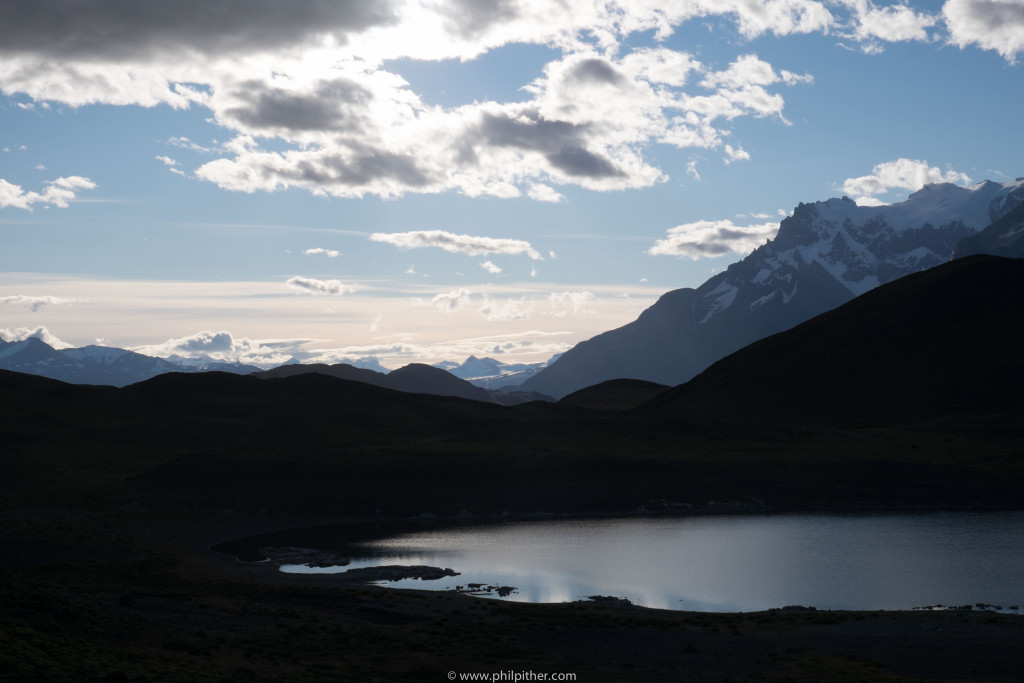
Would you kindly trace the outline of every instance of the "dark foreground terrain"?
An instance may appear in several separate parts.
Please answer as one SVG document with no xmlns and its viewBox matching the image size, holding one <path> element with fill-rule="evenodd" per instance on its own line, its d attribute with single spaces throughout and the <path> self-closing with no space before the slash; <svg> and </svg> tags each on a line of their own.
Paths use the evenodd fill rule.
<svg viewBox="0 0 1024 683">
<path fill-rule="evenodd" d="M 514 603 L 459 594 L 397 590 L 278 575 L 203 550 L 211 535 L 245 533 L 270 523 L 257 518 L 165 520 L 154 514 L 109 513 L 105 514 L 35 509 L 8 518 L 5 538 L 0 603 L 0 670 L 4 680 L 58 681 L 447 680 L 448 672 L 573 673 L 578 681 L 634 680 L 731 681 L 1017 681 L 1021 676 L 1024 616 L 969 610 L 889 612 L 835 612 L 792 608 L 745 614 L 716 614 L 654 610 L 603 601 L 542 605 Z"/>
<path fill-rule="evenodd" d="M 275 574 L 208 550 L 218 542 L 280 528 L 349 520 L 531 514 L 631 514 L 853 510 L 1021 509 L 1024 505 L 1024 362 L 1024 265 L 1018 260 L 972 257 L 879 288 L 850 304 L 724 359 L 688 384 L 667 390 L 648 383 L 612 382 L 568 397 L 558 404 L 532 403 L 509 407 L 463 399 L 409 394 L 313 373 L 270 380 L 223 374 L 164 375 L 123 389 L 71 385 L 18 373 L 0 372 L 0 681 L 452 680 L 448 673 L 573 673 L 577 680 L 792 681 L 1017 681 L 1024 675 L 1024 616 L 980 611 L 842 612 L 790 609 L 748 614 L 708 614 L 651 610 L 605 601 L 549 605 L 507 603 L 457 594 L 402 591 Z"/>
</svg>

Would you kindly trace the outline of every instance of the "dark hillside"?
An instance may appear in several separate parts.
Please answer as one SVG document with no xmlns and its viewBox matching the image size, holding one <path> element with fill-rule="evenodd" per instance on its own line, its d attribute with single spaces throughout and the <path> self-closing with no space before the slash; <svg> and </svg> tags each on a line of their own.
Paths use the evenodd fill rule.
<svg viewBox="0 0 1024 683">
<path fill-rule="evenodd" d="M 617 379 L 603 382 L 574 392 L 559 400 L 559 405 L 610 411 L 615 411 L 632 409 L 650 400 L 668 389 L 668 386 L 643 380 Z"/>
<path fill-rule="evenodd" d="M 883 285 L 842 306 L 798 326 L 755 343 L 719 361 L 696 378 L 655 398 L 642 410 L 652 413 L 847 427 L 904 423 L 953 415 L 1020 414 L 1024 411 L 1024 360 L 1020 352 L 1024 347 L 1024 260 L 974 255 Z"/>
</svg>

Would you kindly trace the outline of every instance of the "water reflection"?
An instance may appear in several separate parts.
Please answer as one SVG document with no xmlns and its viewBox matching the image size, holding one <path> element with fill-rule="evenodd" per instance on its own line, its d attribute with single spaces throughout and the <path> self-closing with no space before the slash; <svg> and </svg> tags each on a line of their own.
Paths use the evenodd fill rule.
<svg viewBox="0 0 1024 683">
<path fill-rule="evenodd" d="M 946 513 L 909 515 L 791 515 L 553 521 L 422 529 L 347 546 L 354 562 L 333 571 L 383 564 L 427 565 L 453 568 L 462 575 L 431 582 L 411 579 L 390 584 L 403 587 L 451 589 L 471 582 L 515 586 L 520 590 L 507 599 L 535 602 L 568 601 L 591 595 L 615 595 L 649 607 L 711 611 L 747 611 L 797 604 L 833 609 L 897 609 L 936 604 L 970 604 L 981 602 L 1008 605 L 1024 603 L 1020 579 L 1024 572 L 1024 513 Z M 329 572 L 300 565 L 281 568 L 286 571 Z"/>
</svg>

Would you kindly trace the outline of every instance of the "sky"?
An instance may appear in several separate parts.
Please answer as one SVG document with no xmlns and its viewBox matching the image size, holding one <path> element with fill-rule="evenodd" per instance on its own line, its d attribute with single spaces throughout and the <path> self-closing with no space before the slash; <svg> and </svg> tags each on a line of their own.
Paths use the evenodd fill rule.
<svg viewBox="0 0 1024 683">
<path fill-rule="evenodd" d="M 487 355 L 509 362 L 537 362 L 634 319 L 666 291 L 699 285 L 767 240 L 797 204 L 846 195 L 863 204 L 895 203 L 928 182 L 1007 181 L 1023 174 L 1019 128 L 1024 87 L 1024 0 L 883 1 L 879 0 L 383 0 L 180 0 L 170 3 L 111 0 L 0 0 L 0 337 L 9 341 L 36 335 L 58 348 L 99 343 L 161 356 L 198 354 L 268 366 L 292 360 L 330 363 L 373 356 L 387 367 Z"/>
</svg>

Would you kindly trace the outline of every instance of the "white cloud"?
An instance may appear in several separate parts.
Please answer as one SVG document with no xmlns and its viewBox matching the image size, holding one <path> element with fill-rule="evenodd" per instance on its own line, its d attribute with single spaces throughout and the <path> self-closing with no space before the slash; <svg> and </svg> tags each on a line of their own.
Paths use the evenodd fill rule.
<svg viewBox="0 0 1024 683">
<path fill-rule="evenodd" d="M 19 305 L 28 306 L 32 312 L 36 312 L 46 305 L 71 305 L 78 300 L 45 295 L 41 296 L 9 295 L 0 297 L 0 305 Z"/>
<path fill-rule="evenodd" d="M 312 248 L 304 250 L 302 254 L 309 255 L 316 255 L 323 254 L 330 258 L 334 258 L 339 256 L 340 252 L 336 250 L 330 250 L 317 247 L 319 248 Z"/>
<path fill-rule="evenodd" d="M 553 311 L 551 314 L 557 317 L 564 317 L 570 312 L 573 314 L 593 314 L 596 312 L 587 305 L 596 299 L 595 295 L 588 291 L 564 291 L 562 292 L 553 292 L 549 295 L 548 299 Z"/>
<path fill-rule="evenodd" d="M 890 42 L 919 41 L 927 41 L 932 38 L 928 31 L 938 23 L 938 16 L 917 10 L 901 4 L 878 7 L 873 0 L 839 0 L 853 12 L 851 26 L 841 33 L 862 43 L 862 49 L 869 53 L 878 53 L 882 48 L 875 40 Z"/>
<path fill-rule="evenodd" d="M 477 311 L 488 321 L 511 321 L 524 320 L 530 318 L 531 308 L 525 299 L 506 299 L 503 303 L 486 295 L 483 303 Z"/>
<path fill-rule="evenodd" d="M 184 149 L 202 153 L 210 153 L 214 151 L 213 148 L 200 145 L 191 140 L 187 137 L 172 137 L 167 140 L 168 144 Z"/>
<path fill-rule="evenodd" d="M 450 292 L 436 294 L 429 303 L 430 306 L 440 311 L 447 313 L 455 312 L 462 309 L 470 303 L 471 295 L 471 291 L 467 289 L 461 288 Z"/>
<path fill-rule="evenodd" d="M 55 179 L 46 183 L 42 192 L 25 191 L 19 186 L 0 178 L 0 208 L 12 207 L 32 211 L 32 207 L 37 204 L 62 208 L 67 208 L 70 202 L 76 198 L 78 191 L 94 189 L 97 185 L 87 178 L 79 176 L 70 176 Z"/>
<path fill-rule="evenodd" d="M 733 148 L 731 144 L 726 144 L 724 148 L 726 155 L 725 162 L 727 165 L 735 161 L 742 161 L 750 159 L 750 154 L 741 148 Z"/>
<path fill-rule="evenodd" d="M 208 357 L 216 361 L 229 362 L 239 362 L 260 366 L 269 366 L 283 364 L 305 354 L 302 347 L 317 340 L 313 339 L 255 340 L 245 337 L 236 337 L 227 331 L 211 331 L 207 330 L 183 337 L 169 339 L 161 343 L 135 346 L 130 350 L 147 355 L 166 358 L 175 356 L 187 358 Z"/>
<path fill-rule="evenodd" d="M 34 328 L 0 328 L 0 339 L 10 342 L 18 342 L 32 337 L 37 338 L 55 349 L 61 349 L 72 348 L 73 345 L 63 341 L 51 333 L 46 327 L 41 326 Z"/>
<path fill-rule="evenodd" d="M 937 167 L 931 167 L 924 161 L 900 158 L 893 161 L 881 163 L 873 167 L 871 174 L 855 178 L 846 178 L 841 187 L 842 191 L 852 196 L 859 205 L 879 205 L 885 203 L 877 197 L 895 189 L 915 191 L 930 183 L 945 183 L 968 184 L 972 181 L 966 174 L 951 170 L 943 171 Z"/>
<path fill-rule="evenodd" d="M 253 0 L 243 13 L 228 11 L 229 0 L 183 0 L 172 13 L 157 4 L 139 4 L 121 12 L 110 1 L 70 10 L 57 0 L 38 0 L 13 6 L 0 29 L 0 90 L 73 106 L 95 103 L 208 109 L 211 121 L 225 129 L 230 142 L 205 147 L 183 136 L 168 139 L 170 146 L 219 156 L 196 169 L 193 176 L 232 191 L 251 192 L 301 188 L 318 195 L 395 197 L 407 193 L 460 192 L 469 196 L 526 197 L 547 202 L 565 200 L 555 186 L 568 184 L 598 191 L 646 187 L 666 179 L 644 156 L 659 141 L 682 147 L 718 148 L 728 131 L 722 124 L 746 115 L 782 117 L 783 99 L 766 85 L 810 80 L 784 71 L 781 79 L 765 61 L 740 64 L 760 69 L 760 74 L 733 72 L 703 93 L 695 76 L 707 70 L 692 54 L 663 47 L 628 49 L 624 40 L 634 33 L 651 31 L 661 41 L 687 20 L 713 16 L 727 17 L 744 37 L 827 31 L 835 21 L 823 2 L 812 0 L 691 0 L 669 6 L 656 0 L 570 0 L 556 4 L 535 0 L 482 4 L 465 0 L 304 3 L 284 13 L 270 0 Z M 527 100 L 510 102 L 480 101 L 448 108 L 427 104 L 403 78 L 386 70 L 384 59 L 469 59 L 512 43 L 545 45 L 562 51 L 524 90 Z M 55 24 L 39 18 L 56 13 L 58 4 L 69 20 Z"/>
<path fill-rule="evenodd" d="M 686 173 L 697 181 L 701 181 L 701 177 L 697 168 L 697 161 L 689 161 L 686 166 Z"/>
<path fill-rule="evenodd" d="M 353 285 L 343 283 L 338 280 L 322 280 L 297 276 L 288 279 L 285 284 L 292 289 L 298 291 L 315 295 L 334 295 L 338 296 L 355 292 L 357 288 Z"/>
<path fill-rule="evenodd" d="M 172 167 L 177 166 L 178 162 L 174 159 L 170 157 L 163 155 L 157 155 L 155 158 L 157 159 L 167 166 Z"/>
<path fill-rule="evenodd" d="M 489 260 L 478 264 L 482 269 L 491 274 L 499 274 L 502 272 L 502 268 L 501 268 Z"/>
<path fill-rule="evenodd" d="M 1010 63 L 1015 63 L 1018 55 L 1024 50 L 1024 4 L 1019 0 L 947 0 L 942 9 L 943 18 L 950 32 L 949 42 L 962 48 L 975 44 L 984 49 L 994 50 Z"/>
<path fill-rule="evenodd" d="M 564 202 L 566 198 L 548 185 L 540 183 L 534 183 L 530 185 L 527 193 L 530 198 L 539 201 L 554 203 Z"/>
<path fill-rule="evenodd" d="M 471 256 L 480 256 L 492 254 L 516 255 L 525 253 L 533 260 L 543 260 L 542 256 L 526 241 L 513 239 L 500 239 L 480 236 L 460 235 L 440 230 L 431 230 L 427 231 L 413 231 L 401 233 L 375 233 L 370 236 L 370 240 L 394 245 L 404 249 L 430 247 L 436 247 L 452 253 L 459 253 Z"/>
<path fill-rule="evenodd" d="M 779 224 L 775 222 L 743 226 L 737 226 L 730 220 L 707 221 L 703 220 L 677 226 L 668 230 L 666 238 L 658 241 L 646 252 L 651 255 L 666 255 L 689 258 L 693 260 L 722 256 L 730 252 L 745 255 L 773 237 L 778 232 Z"/>
</svg>

